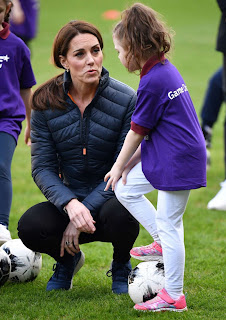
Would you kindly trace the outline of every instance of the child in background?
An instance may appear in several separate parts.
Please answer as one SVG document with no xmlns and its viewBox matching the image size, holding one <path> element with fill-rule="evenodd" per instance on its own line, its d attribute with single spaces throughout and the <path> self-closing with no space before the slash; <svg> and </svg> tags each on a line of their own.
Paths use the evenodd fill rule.
<svg viewBox="0 0 226 320">
<path fill-rule="evenodd" d="M 183 216 L 189 196 L 190 190 L 206 186 L 206 157 L 205 142 L 194 107 L 187 88 L 183 79 L 176 68 L 165 57 L 171 46 L 171 35 L 155 11 L 144 5 L 137 3 L 122 13 L 122 19 L 115 27 L 113 33 L 113 41 L 121 62 L 130 72 L 141 70 L 141 78 L 137 94 L 138 98 L 131 122 L 131 128 L 127 135 L 121 151 L 111 170 L 104 178 L 108 182 L 105 190 L 112 186 L 118 199 L 126 208 L 147 230 L 155 242 L 145 247 L 140 247 L 131 249 L 131 255 L 141 260 L 157 260 L 163 255 L 165 274 L 165 287 L 155 298 L 144 303 L 136 304 L 134 309 L 145 311 L 174 311 L 181 312 L 187 310 L 186 301 L 183 292 L 183 286 L 185 259 Z M 158 196 L 157 211 L 144 195 L 156 189 L 158 190 Z"/>
<path fill-rule="evenodd" d="M 30 131 L 30 101 L 32 93 L 31 87 L 36 84 L 30 61 L 30 51 L 23 41 L 9 31 L 9 14 L 12 7 L 12 1 L 6 0 L 0 0 L 0 245 L 12 238 L 8 229 L 9 217 L 11 207 L 12 199 L 11 165 L 12 159 L 19 135 L 22 128 L 22 123 L 26 115 L 27 124 L 25 131 L 25 143 L 29 145 Z"/>
<path fill-rule="evenodd" d="M 12 32 L 23 40 L 30 49 L 30 42 L 36 37 L 38 28 L 39 8 L 39 0 L 14 0 L 13 2 L 13 6 L 10 18 L 10 31 Z"/>
</svg>

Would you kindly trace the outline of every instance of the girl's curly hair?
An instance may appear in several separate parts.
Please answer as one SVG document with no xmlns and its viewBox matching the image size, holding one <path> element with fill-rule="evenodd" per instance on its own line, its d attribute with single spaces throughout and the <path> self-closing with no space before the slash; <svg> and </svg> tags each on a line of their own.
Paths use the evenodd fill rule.
<svg viewBox="0 0 226 320">
<path fill-rule="evenodd" d="M 113 36 L 117 38 L 120 42 L 123 48 L 127 53 L 126 58 L 128 65 L 132 57 L 136 62 L 141 70 L 140 62 L 147 60 L 153 55 L 157 55 L 161 61 L 160 57 L 162 52 L 166 53 L 170 51 L 172 43 L 173 32 L 168 30 L 163 21 L 159 18 L 159 14 L 152 9 L 140 3 L 136 3 L 129 8 L 123 11 L 121 16 L 121 20 L 115 27 L 113 31 Z"/>
</svg>

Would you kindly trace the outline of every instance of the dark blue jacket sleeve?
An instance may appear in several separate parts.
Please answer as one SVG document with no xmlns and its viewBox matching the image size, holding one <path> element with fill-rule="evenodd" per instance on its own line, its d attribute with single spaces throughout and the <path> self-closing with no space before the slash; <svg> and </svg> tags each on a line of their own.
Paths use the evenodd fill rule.
<svg viewBox="0 0 226 320">
<path fill-rule="evenodd" d="M 32 176 L 35 182 L 41 191 L 48 200 L 52 203 L 63 213 L 63 207 L 72 199 L 76 197 L 70 189 L 65 186 L 59 176 L 59 165 L 57 155 L 57 151 L 51 134 L 48 129 L 48 125 L 43 112 L 39 111 L 32 111 L 31 124 L 31 139 L 32 143 L 31 148 Z"/>
</svg>

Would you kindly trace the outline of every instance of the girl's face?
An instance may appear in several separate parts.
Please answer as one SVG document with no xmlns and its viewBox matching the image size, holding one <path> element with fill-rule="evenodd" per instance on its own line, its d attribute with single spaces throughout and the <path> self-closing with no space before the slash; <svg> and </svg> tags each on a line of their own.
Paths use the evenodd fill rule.
<svg viewBox="0 0 226 320">
<path fill-rule="evenodd" d="M 98 39 L 92 34 L 87 33 L 85 34 L 80 34 L 72 38 L 66 57 L 60 55 L 60 60 L 63 67 L 70 70 L 70 74 L 73 82 L 84 84 L 98 84 L 101 76 L 102 68 L 103 56 Z"/>
<path fill-rule="evenodd" d="M 122 46 L 120 41 L 113 35 L 113 40 L 115 48 L 115 49 L 118 53 L 118 57 L 120 61 L 128 70 L 128 71 L 133 72 L 139 69 L 139 67 L 136 62 L 132 55 L 129 57 L 128 53 Z"/>
<path fill-rule="evenodd" d="M 128 63 L 126 59 L 127 53 L 121 45 L 120 41 L 114 36 L 113 37 L 113 41 L 115 49 L 118 53 L 118 57 L 121 63 L 128 69 Z"/>
<path fill-rule="evenodd" d="M 9 4 L 6 5 L 5 1 L 1 0 L 0 1 L 0 30 L 4 29 L 3 28 L 2 24 L 4 21 L 6 14 L 10 11 L 12 4 L 10 1 Z"/>
</svg>

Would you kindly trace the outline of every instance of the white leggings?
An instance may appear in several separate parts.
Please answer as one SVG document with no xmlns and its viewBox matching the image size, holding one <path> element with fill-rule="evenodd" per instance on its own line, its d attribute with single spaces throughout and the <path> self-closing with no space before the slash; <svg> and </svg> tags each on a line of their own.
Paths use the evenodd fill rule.
<svg viewBox="0 0 226 320">
<path fill-rule="evenodd" d="M 144 195 L 154 190 L 154 188 L 145 177 L 142 171 L 141 164 L 140 162 L 128 173 L 126 185 L 123 185 L 121 179 L 118 181 L 115 192 L 117 198 L 123 205 L 150 234 L 162 247 L 165 273 L 165 288 L 169 295 L 174 299 L 178 299 L 183 292 L 183 286 L 185 259 L 184 237 L 183 216 L 189 196 L 190 190 L 170 191 L 164 191 L 158 190 L 157 210 Z"/>
</svg>

